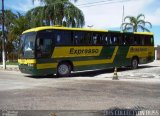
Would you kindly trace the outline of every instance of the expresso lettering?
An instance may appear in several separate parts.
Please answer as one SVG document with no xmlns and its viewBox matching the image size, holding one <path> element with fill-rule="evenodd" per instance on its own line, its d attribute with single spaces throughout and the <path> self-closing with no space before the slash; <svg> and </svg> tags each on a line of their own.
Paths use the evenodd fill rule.
<svg viewBox="0 0 160 116">
<path fill-rule="evenodd" d="M 79 49 L 71 48 L 70 50 L 70 54 L 74 54 L 78 55 L 83 54 L 95 54 L 99 52 L 99 50 L 97 49 Z"/>
</svg>

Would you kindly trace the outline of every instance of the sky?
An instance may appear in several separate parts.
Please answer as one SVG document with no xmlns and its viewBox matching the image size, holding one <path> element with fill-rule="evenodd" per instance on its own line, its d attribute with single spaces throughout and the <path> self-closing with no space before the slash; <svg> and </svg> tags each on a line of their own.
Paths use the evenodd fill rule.
<svg viewBox="0 0 160 116">
<path fill-rule="evenodd" d="M 145 20 L 150 22 L 152 23 L 152 27 L 151 29 L 148 27 L 154 34 L 155 42 L 155 46 L 160 45 L 160 0 L 77 0 L 79 1 L 75 3 L 73 2 L 77 7 L 83 11 L 85 18 L 85 27 L 92 26 L 94 26 L 91 28 L 98 29 L 117 30 L 121 31 L 120 30 L 120 26 L 122 22 L 123 14 L 124 13 L 124 16 L 136 16 L 141 13 L 145 15 Z M 5 9 L 9 9 L 13 11 L 13 12 L 17 12 L 18 11 L 25 14 L 28 10 L 37 6 L 41 5 L 38 1 L 33 4 L 32 0 L 4 0 L 5 2 Z M 123 6 L 124 7 L 124 11 L 123 13 Z M 1 3 L 0 1 L 0 5 L 1 7 Z"/>
</svg>

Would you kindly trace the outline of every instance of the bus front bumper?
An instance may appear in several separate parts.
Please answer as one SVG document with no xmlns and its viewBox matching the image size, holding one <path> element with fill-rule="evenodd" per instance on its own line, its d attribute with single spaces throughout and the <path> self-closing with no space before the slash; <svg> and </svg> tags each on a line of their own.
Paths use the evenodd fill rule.
<svg viewBox="0 0 160 116">
<path fill-rule="evenodd" d="M 26 64 L 19 64 L 19 69 L 22 73 L 29 74 L 33 76 L 44 76 L 54 74 L 56 73 L 56 69 L 37 69 L 36 66 L 29 66 Z"/>
</svg>

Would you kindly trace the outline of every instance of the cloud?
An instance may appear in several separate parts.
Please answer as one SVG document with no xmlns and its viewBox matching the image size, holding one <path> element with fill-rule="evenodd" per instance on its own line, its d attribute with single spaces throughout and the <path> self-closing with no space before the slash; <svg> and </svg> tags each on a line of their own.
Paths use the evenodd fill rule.
<svg viewBox="0 0 160 116">
<path fill-rule="evenodd" d="M 146 16 L 146 19 L 150 21 L 151 23 L 152 21 L 152 25 L 160 25 L 160 17 L 159 19 L 160 13 L 160 8 L 157 9 L 152 13 Z"/>
<path fill-rule="evenodd" d="M 120 27 L 120 26 L 122 22 L 123 4 L 124 6 L 124 12 L 125 16 L 129 15 L 136 16 L 141 13 L 144 13 L 146 17 L 146 20 L 150 22 L 154 25 L 160 25 L 160 17 L 159 19 L 160 14 L 160 10 L 159 6 L 160 4 L 159 0 L 114 0 L 113 1 L 118 3 L 103 4 L 103 1 L 100 5 L 89 7 L 82 7 L 78 6 L 83 12 L 85 16 L 86 26 L 86 27 L 89 25 L 94 25 L 94 28 L 109 28 Z M 5 0 L 6 4 L 6 7 L 15 11 L 19 11 L 24 13 L 33 8 L 37 6 L 39 6 L 41 5 L 37 0 L 33 5 L 32 0 Z M 102 1 L 102 0 L 87 0 L 89 1 L 83 0 L 78 0 L 78 2 L 73 4 L 76 4 L 74 5 L 90 3 L 97 2 L 95 3 Z M 111 0 L 105 0 L 108 2 L 111 2 Z M 127 2 L 121 2 L 123 1 L 129 1 Z"/>
<path fill-rule="evenodd" d="M 150 4 L 151 4 L 157 0 L 131 0 L 127 2 L 119 2 L 111 4 L 107 4 L 99 5 L 91 7 L 79 7 L 83 12 L 85 16 L 86 26 L 87 28 L 87 25 L 94 25 L 94 28 L 109 28 L 120 27 L 120 26 L 122 22 L 123 6 L 124 4 L 124 12 L 125 16 L 129 15 L 134 16 L 136 16 L 141 13 L 144 13 L 146 17 L 146 20 L 149 21 L 154 24 L 160 24 L 159 15 L 160 17 L 160 9 L 156 9 L 155 13 L 151 14 L 148 13 L 146 9 L 152 9 L 150 8 Z"/>
</svg>

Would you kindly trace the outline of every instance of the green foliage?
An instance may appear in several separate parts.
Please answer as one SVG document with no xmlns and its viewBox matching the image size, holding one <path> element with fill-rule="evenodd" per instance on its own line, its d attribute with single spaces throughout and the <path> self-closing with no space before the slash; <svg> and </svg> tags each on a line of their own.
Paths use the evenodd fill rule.
<svg viewBox="0 0 160 116">
<path fill-rule="evenodd" d="M 12 43 L 17 43 L 19 41 L 19 37 L 22 33 L 25 30 L 29 28 L 28 24 L 28 20 L 24 17 L 26 16 L 24 16 L 18 12 L 17 13 L 13 13 L 13 12 L 9 10 L 5 10 L 4 12 L 5 16 L 5 24 L 4 22 L 5 28 L 5 50 L 7 54 L 7 56 L 11 53 L 18 49 L 18 46 L 14 46 L 18 44 L 13 45 L 15 44 Z M 0 41 L 0 51 L 2 51 L 2 41 Z M 2 35 L 1 31 L 0 33 L 0 37 Z M 1 25 L 3 23 L 1 22 L 0 22 Z M 0 15 L 1 16 L 2 16 L 1 12 Z"/>
<path fill-rule="evenodd" d="M 4 12 L 4 16 L 5 22 L 4 23 L 6 30 L 4 30 L 8 33 L 11 25 L 13 24 L 13 20 L 16 19 L 17 15 L 16 17 L 16 13 L 15 15 L 11 10 L 5 10 Z M 0 13 L 0 17 L 2 17 L 2 13 Z M 1 25 L 3 23 L 1 22 L 0 22 Z M 1 21 L 2 21 L 2 20 L 1 19 Z"/>
<path fill-rule="evenodd" d="M 149 32 L 150 30 L 147 28 L 146 27 L 147 24 L 151 29 L 152 25 L 150 22 L 145 21 L 145 16 L 143 14 L 139 14 L 137 17 L 131 16 L 126 16 L 124 19 L 124 21 L 126 22 L 122 23 L 121 27 L 123 28 L 123 31 L 131 31 L 135 32 L 140 31 L 145 31 Z"/>
<path fill-rule="evenodd" d="M 61 25 L 69 27 L 80 27 L 84 26 L 85 21 L 84 20 L 84 16 L 81 10 L 79 9 L 75 6 L 68 0 L 38 0 L 44 4 L 44 6 L 41 6 L 34 8 L 27 12 L 26 16 L 29 21 L 31 22 L 30 26 L 33 27 L 41 26 L 46 25 Z M 32 0 L 35 1 L 37 0 Z M 75 1 L 77 0 L 73 0 Z"/>
<path fill-rule="evenodd" d="M 25 32 L 25 30 L 30 28 L 29 23 L 26 17 L 22 15 L 19 13 L 17 13 L 17 18 L 13 20 L 13 24 L 10 26 L 9 35 L 8 33 L 8 38 L 12 41 L 17 41 L 18 40 L 20 35 L 21 35 L 24 30 Z"/>
<path fill-rule="evenodd" d="M 9 54 L 13 51 L 14 47 L 12 43 L 13 42 L 8 41 L 6 44 L 5 49 L 7 52 L 7 54 Z"/>
</svg>

